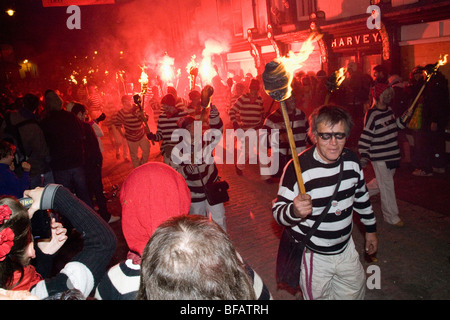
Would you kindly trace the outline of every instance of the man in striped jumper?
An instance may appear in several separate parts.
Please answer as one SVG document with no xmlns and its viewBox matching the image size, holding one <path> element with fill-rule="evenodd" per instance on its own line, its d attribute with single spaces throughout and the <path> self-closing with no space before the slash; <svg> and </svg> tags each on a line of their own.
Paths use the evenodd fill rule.
<svg viewBox="0 0 450 320">
<path fill-rule="evenodd" d="M 180 118 L 184 117 L 187 115 L 186 111 L 178 108 L 176 104 L 176 99 L 173 95 L 169 93 L 162 98 L 161 103 L 163 112 L 160 115 L 158 119 L 157 128 L 156 134 L 150 133 L 146 134 L 148 139 L 154 141 L 162 141 L 160 147 L 161 153 L 163 156 L 163 162 L 169 165 L 173 166 L 171 159 L 171 155 L 173 147 L 179 142 L 177 141 L 172 141 L 171 137 L 174 130 L 178 129 L 177 122 Z"/>
<path fill-rule="evenodd" d="M 270 114 L 266 119 L 262 128 L 268 131 L 260 131 L 260 141 L 264 142 L 268 140 L 272 149 L 271 160 L 272 167 L 274 161 L 278 161 L 278 172 L 269 172 L 268 165 L 261 162 L 260 165 L 261 170 L 260 170 L 262 179 L 267 182 L 272 182 L 271 176 L 280 177 L 284 167 L 291 158 L 292 160 L 292 155 L 287 135 L 284 119 L 280 108 Z M 296 107 L 295 98 L 296 97 L 292 96 L 286 101 L 286 108 L 289 118 L 290 125 L 293 133 L 297 154 L 305 150 L 308 142 L 309 143 L 307 132 L 309 128 L 309 125 L 304 112 Z M 273 132 L 278 129 L 278 138 Z M 267 139 L 263 136 L 267 135 Z"/>
<path fill-rule="evenodd" d="M 138 167 L 138 166 L 147 162 L 150 154 L 150 144 L 146 137 L 142 119 L 139 118 L 137 106 L 132 101 L 132 96 L 124 95 L 121 100 L 123 108 L 119 110 L 114 120 L 114 124 L 120 131 L 122 126 L 125 131 L 125 137 L 128 144 L 131 160 L 134 168 Z M 141 158 L 138 157 L 139 148 L 142 150 Z"/>
<path fill-rule="evenodd" d="M 194 133 L 196 124 L 200 130 L 202 124 L 191 116 L 181 118 L 178 124 L 180 128 L 186 129 L 189 133 L 191 137 L 190 141 L 191 145 L 191 153 L 190 161 L 185 161 L 178 166 L 173 167 L 186 179 L 186 181 L 191 193 L 191 206 L 188 214 L 195 214 L 210 217 L 226 232 L 226 221 L 225 208 L 223 203 L 212 205 L 207 200 L 204 189 L 205 185 L 215 182 L 219 179 L 217 166 L 213 160 L 213 151 L 208 148 L 212 147 L 211 143 L 217 142 L 221 139 L 223 132 L 223 124 L 218 110 L 216 106 L 211 104 L 209 119 L 209 128 L 213 130 L 204 134 L 201 142 L 201 154 L 205 154 L 199 162 L 195 147 L 196 142 Z M 207 150 L 211 151 L 211 154 L 205 155 Z M 212 140 L 209 144 L 205 140 Z M 177 155 L 174 151 L 174 157 Z"/>
<path fill-rule="evenodd" d="M 264 117 L 264 110 L 263 101 L 259 94 L 260 84 L 257 79 L 251 79 L 249 87 L 249 92 L 241 95 L 229 111 L 230 120 L 235 130 L 241 129 L 245 132 L 251 129 L 257 130 L 262 126 Z M 251 151 L 246 146 L 247 135 L 242 135 L 240 138 L 240 142 L 237 159 L 237 162 L 235 166 L 237 175 L 242 175 L 242 171 L 245 167 L 245 160 L 249 151 Z"/>
<path fill-rule="evenodd" d="M 376 222 L 365 183 L 363 172 L 356 154 L 344 147 L 353 124 L 350 115 L 342 107 L 324 106 L 314 110 L 310 117 L 309 136 L 314 145 L 300 154 L 299 158 L 305 193 L 300 193 L 292 160 L 287 164 L 281 180 L 277 198 L 272 208 L 273 215 L 277 223 L 285 227 L 295 239 L 302 240 L 327 205 L 332 200 L 331 205 L 323 221 L 307 243 L 304 252 L 297 252 L 303 255 L 300 277 L 300 287 L 305 299 L 364 299 L 366 277 L 351 235 L 353 227 L 353 211 L 357 214 L 365 228 L 365 249 L 368 255 L 377 252 Z M 343 175 L 336 198 L 331 199 L 336 187 L 341 161 L 343 165 Z"/>
<path fill-rule="evenodd" d="M 363 131 L 359 140 L 358 147 L 361 158 L 361 164 L 363 168 L 371 161 L 375 174 L 375 178 L 367 184 L 370 196 L 380 193 L 381 203 L 381 208 L 384 220 L 390 224 L 399 227 L 403 227 L 403 222 L 399 217 L 399 212 L 396 199 L 394 183 L 394 175 L 396 170 L 400 165 L 401 154 L 398 142 L 398 130 L 406 127 L 401 123 L 400 118 L 396 118 L 392 109 L 387 105 L 392 101 L 394 94 L 393 88 L 383 83 L 377 83 L 372 89 L 372 95 L 375 102 L 374 106 L 366 112 Z"/>
</svg>

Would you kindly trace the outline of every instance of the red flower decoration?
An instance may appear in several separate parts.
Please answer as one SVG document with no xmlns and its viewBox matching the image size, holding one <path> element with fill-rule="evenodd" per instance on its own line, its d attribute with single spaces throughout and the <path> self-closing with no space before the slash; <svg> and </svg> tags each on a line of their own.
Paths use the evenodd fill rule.
<svg viewBox="0 0 450 320">
<path fill-rule="evenodd" d="M 15 235 L 11 228 L 6 228 L 1 231 L 0 232 L 0 261 L 3 261 L 9 253 L 14 243 L 14 239 Z"/>
<path fill-rule="evenodd" d="M 3 224 L 6 219 L 7 221 L 10 217 L 12 213 L 12 212 L 8 205 L 4 204 L 5 205 L 0 206 L 0 224 Z"/>
</svg>

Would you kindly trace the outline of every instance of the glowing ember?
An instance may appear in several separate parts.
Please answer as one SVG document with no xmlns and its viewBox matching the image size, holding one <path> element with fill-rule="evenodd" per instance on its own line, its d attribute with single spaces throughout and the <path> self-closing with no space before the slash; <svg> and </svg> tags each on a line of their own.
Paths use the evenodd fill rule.
<svg viewBox="0 0 450 320">
<path fill-rule="evenodd" d="M 267 64 L 263 76 L 264 86 L 265 90 L 274 100 L 281 101 L 288 99 L 291 95 L 292 91 L 291 85 L 295 72 L 300 69 L 313 51 L 314 49 L 314 41 L 319 40 L 321 36 L 319 36 L 312 34 L 302 45 L 300 52 L 296 53 L 290 51 L 288 55 L 284 57 L 277 58 L 273 61 Z"/>
<path fill-rule="evenodd" d="M 77 82 L 74 75 L 72 74 L 70 77 L 71 80 L 76 86 Z"/>
</svg>

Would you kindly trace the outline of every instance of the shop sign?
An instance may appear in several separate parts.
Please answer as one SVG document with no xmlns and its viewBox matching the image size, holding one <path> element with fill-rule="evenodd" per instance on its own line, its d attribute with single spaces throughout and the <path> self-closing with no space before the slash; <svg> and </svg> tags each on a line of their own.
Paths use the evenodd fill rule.
<svg viewBox="0 0 450 320">
<path fill-rule="evenodd" d="M 341 48 L 356 47 L 360 46 L 376 44 L 377 43 L 381 43 L 382 41 L 380 33 L 378 31 L 374 32 L 366 33 L 362 34 L 345 36 L 341 37 L 333 38 L 331 45 L 331 48 Z"/>
</svg>

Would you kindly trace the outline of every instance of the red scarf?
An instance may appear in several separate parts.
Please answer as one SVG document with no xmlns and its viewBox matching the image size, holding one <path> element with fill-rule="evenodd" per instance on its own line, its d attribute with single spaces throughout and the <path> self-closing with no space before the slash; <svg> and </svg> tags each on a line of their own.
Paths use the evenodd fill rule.
<svg viewBox="0 0 450 320">
<path fill-rule="evenodd" d="M 40 281 L 44 279 L 42 277 L 39 273 L 37 273 L 33 265 L 29 265 L 25 267 L 24 266 L 23 277 L 21 281 L 20 279 L 22 275 L 23 274 L 19 271 L 15 271 L 13 277 L 13 282 L 14 284 L 20 281 L 20 283 L 10 290 L 25 290 L 30 291 L 31 288 Z"/>
</svg>

